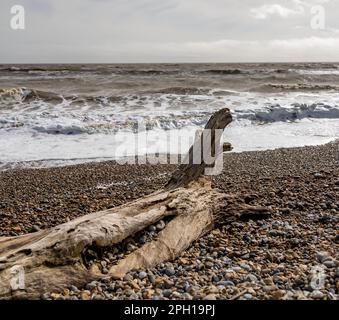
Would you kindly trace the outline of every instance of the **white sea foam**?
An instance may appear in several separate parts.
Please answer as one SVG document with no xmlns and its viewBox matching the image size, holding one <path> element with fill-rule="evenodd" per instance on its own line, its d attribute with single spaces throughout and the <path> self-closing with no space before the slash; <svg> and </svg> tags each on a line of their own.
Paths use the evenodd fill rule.
<svg viewBox="0 0 339 320">
<path fill-rule="evenodd" d="M 324 69 L 318 70 L 310 69 L 312 70 L 307 69 L 304 69 L 300 70 L 294 70 L 298 73 L 302 75 L 314 75 L 318 76 L 325 75 L 339 75 L 339 69 Z"/>
<path fill-rule="evenodd" d="M 290 106 L 285 107 L 278 104 L 260 109 L 236 110 L 236 118 L 240 120 L 241 119 L 245 119 L 254 121 L 269 122 L 280 122 L 300 120 L 305 118 L 316 119 L 338 119 L 339 122 L 339 106 L 331 106 L 323 104 L 314 104 L 310 105 L 304 104 L 294 104 Z"/>
<path fill-rule="evenodd" d="M 212 113 L 221 108 L 227 107 L 231 109 L 234 119 L 233 123 L 225 130 L 224 139 L 232 143 L 237 151 L 270 149 L 274 148 L 321 144 L 339 138 L 339 96 L 331 91 L 320 92 L 288 92 L 275 94 L 248 92 L 240 92 L 229 90 L 224 94 L 222 89 L 215 89 L 201 94 L 175 94 L 171 93 L 124 95 L 113 97 L 99 97 L 87 99 L 68 98 L 55 102 L 38 98 L 24 101 L 28 91 L 15 91 L 11 94 L 6 93 L 7 99 L 0 102 L 0 162 L 4 168 L 9 163 L 46 160 L 43 163 L 75 163 L 104 159 L 121 159 L 127 156 L 161 153 L 186 153 L 192 141 L 196 130 L 203 127 Z M 142 137 L 146 128 L 148 136 L 147 143 L 135 145 L 135 140 Z M 173 139 L 169 143 L 165 142 L 170 134 Z M 7 97 L 14 97 L 14 101 L 8 102 Z M 135 134 L 141 125 L 141 133 Z M 180 136 L 182 141 L 181 147 L 178 142 Z M 47 95 L 52 99 L 56 95 Z"/>
</svg>

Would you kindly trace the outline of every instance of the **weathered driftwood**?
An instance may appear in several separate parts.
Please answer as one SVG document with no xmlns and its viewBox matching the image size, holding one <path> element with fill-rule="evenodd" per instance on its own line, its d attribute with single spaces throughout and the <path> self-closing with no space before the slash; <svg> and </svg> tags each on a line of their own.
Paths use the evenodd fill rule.
<svg viewBox="0 0 339 320">
<path fill-rule="evenodd" d="M 217 112 L 211 117 L 203 131 L 196 138 L 186 157 L 183 162 L 173 174 L 166 186 L 167 189 L 172 189 L 178 187 L 187 185 L 191 181 L 195 180 L 203 174 L 205 169 L 214 165 L 218 157 L 223 151 L 220 141 L 220 137 L 218 137 L 218 133 L 222 132 L 227 125 L 232 122 L 232 116 L 228 109 L 222 109 Z M 206 163 L 204 155 L 211 155 L 212 163 Z M 198 157 L 196 153 L 196 150 L 200 151 Z"/>
<path fill-rule="evenodd" d="M 174 259 L 194 241 L 212 228 L 218 211 L 228 211 L 224 200 L 226 195 L 212 188 L 210 178 L 200 176 L 207 165 L 203 162 L 199 164 L 189 163 L 180 166 L 164 189 L 130 203 L 111 209 L 87 215 L 50 229 L 18 237 L 0 238 L 0 298 L 5 299 L 17 298 L 32 299 L 37 299 L 45 292 L 60 291 L 64 288 L 71 285 L 81 286 L 92 280 L 104 277 L 98 268 L 88 268 L 83 254 L 90 248 L 109 248 L 129 237 L 166 217 L 174 217 L 161 232 L 155 240 L 146 244 L 123 259 L 110 269 L 108 276 L 115 278 L 121 278 L 131 269 L 152 267 L 164 261 Z M 205 128 L 213 129 L 206 134 L 212 135 L 211 154 L 215 155 L 214 147 L 221 142 L 215 140 L 214 129 L 224 129 L 227 124 L 231 122 L 231 116 L 228 109 L 223 109 L 214 114 Z M 13 287 L 13 281 L 19 276 L 20 270 L 24 272 L 24 282 L 22 287 Z M 196 140 L 194 144 L 201 144 L 201 138 L 205 134 L 205 130 Z M 231 214 L 235 213 L 234 206 L 229 206 Z"/>
<path fill-rule="evenodd" d="M 157 246 L 149 258 L 143 258 L 142 252 L 148 252 L 147 248 L 141 251 L 140 260 L 138 251 L 127 257 L 127 263 L 123 260 L 118 266 L 117 270 L 110 270 L 110 274 L 115 277 L 123 276 L 127 272 L 135 267 L 147 266 L 153 266 L 161 261 L 173 258 L 188 246 L 193 241 L 212 226 L 212 216 L 211 209 L 214 203 L 219 203 L 222 195 L 212 190 L 209 180 L 202 179 L 198 182 L 194 182 L 187 188 L 181 188 L 171 191 L 161 191 L 128 204 L 112 209 L 87 215 L 48 230 L 13 238 L 1 238 L 0 243 L 0 298 L 20 297 L 25 298 L 39 298 L 44 292 L 58 291 L 72 284 L 79 286 L 103 276 L 99 271 L 93 268 L 88 270 L 81 254 L 88 248 L 97 247 L 110 247 L 166 217 L 171 216 L 178 216 L 179 220 L 173 219 L 159 237 L 156 243 L 160 243 L 164 250 Z M 25 290 L 12 290 L 11 281 L 16 275 L 12 273 L 18 267 L 23 267 L 25 272 Z M 172 230 L 167 238 L 168 233 L 167 228 Z"/>
</svg>

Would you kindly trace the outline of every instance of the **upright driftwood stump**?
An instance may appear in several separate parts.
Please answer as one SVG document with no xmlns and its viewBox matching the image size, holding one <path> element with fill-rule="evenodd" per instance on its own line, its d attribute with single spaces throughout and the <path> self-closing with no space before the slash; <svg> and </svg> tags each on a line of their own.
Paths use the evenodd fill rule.
<svg viewBox="0 0 339 320">
<path fill-rule="evenodd" d="M 53 228 L 17 237 L 8 237 L 0 238 L 0 299 L 18 298 L 29 299 L 39 299 L 43 293 L 60 291 L 64 288 L 71 285 L 82 286 L 90 281 L 109 276 L 115 278 L 121 278 L 129 271 L 136 268 L 151 268 L 164 261 L 174 259 L 193 242 L 213 227 L 215 219 L 220 211 L 227 211 L 227 196 L 212 188 L 210 178 L 201 176 L 208 165 L 203 161 L 198 164 L 189 161 L 181 165 L 164 188 L 152 194 L 127 204 L 111 209 L 93 213 L 76 219 Z M 161 231 L 156 239 L 147 243 L 120 261 L 110 269 L 108 275 L 103 275 L 98 268 L 87 268 L 84 258 L 84 254 L 88 248 L 109 248 L 166 217 L 173 217 L 165 229 Z M 221 143 L 216 138 L 215 129 L 224 129 L 232 120 L 229 109 L 223 109 L 213 115 L 206 126 L 207 131 L 203 131 L 196 140 L 194 145 L 201 145 L 204 134 L 209 134 L 212 138 L 209 148 L 211 155 L 216 156 L 214 147 Z M 24 275 L 24 287 L 13 288 L 13 278 L 20 269 Z M 241 212 L 240 207 L 231 203 L 229 210 L 233 213 Z M 193 150 L 193 145 L 187 156 L 190 160 Z"/>
</svg>

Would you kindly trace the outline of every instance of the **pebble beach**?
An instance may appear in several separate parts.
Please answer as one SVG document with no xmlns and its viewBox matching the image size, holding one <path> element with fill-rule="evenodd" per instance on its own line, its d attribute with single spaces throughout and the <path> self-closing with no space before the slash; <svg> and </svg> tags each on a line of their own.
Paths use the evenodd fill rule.
<svg viewBox="0 0 339 320">
<path fill-rule="evenodd" d="M 217 223 L 214 229 L 196 242 L 178 258 L 149 270 L 133 270 L 121 280 L 114 280 L 107 276 L 98 281 L 91 282 L 82 288 L 68 287 L 61 292 L 46 292 L 40 299 L 67 300 L 138 300 L 142 299 L 159 300 L 175 299 L 182 300 L 281 300 L 309 299 L 314 300 L 334 300 L 338 299 L 339 281 L 338 245 L 339 181 L 339 141 L 320 146 L 224 154 L 224 169 L 221 175 L 213 177 L 213 186 L 229 194 L 236 194 L 249 204 L 263 206 L 271 209 L 271 214 L 267 216 Z M 35 169 L 14 169 L 0 172 L 0 236 L 17 236 L 52 227 L 89 213 L 115 207 L 151 193 L 164 185 L 177 166 L 171 165 L 121 165 L 112 161 L 62 167 Z M 161 221 L 110 250 L 106 250 L 98 257 L 95 253 L 89 263 L 99 264 L 103 275 L 120 259 L 155 237 L 166 225 L 167 221 Z"/>
</svg>

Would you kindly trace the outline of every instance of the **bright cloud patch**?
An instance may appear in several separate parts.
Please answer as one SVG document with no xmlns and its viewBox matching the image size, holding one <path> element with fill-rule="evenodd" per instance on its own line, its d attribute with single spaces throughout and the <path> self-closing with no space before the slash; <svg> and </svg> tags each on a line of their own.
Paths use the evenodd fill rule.
<svg viewBox="0 0 339 320">
<path fill-rule="evenodd" d="M 287 18 L 291 16 L 296 15 L 303 14 L 305 9 L 301 6 L 297 6 L 296 8 L 292 9 L 283 6 L 278 4 L 274 4 L 270 5 L 267 4 L 260 7 L 251 9 L 252 16 L 257 19 L 266 19 L 270 16 L 275 15 L 277 15 L 283 18 Z"/>
</svg>

